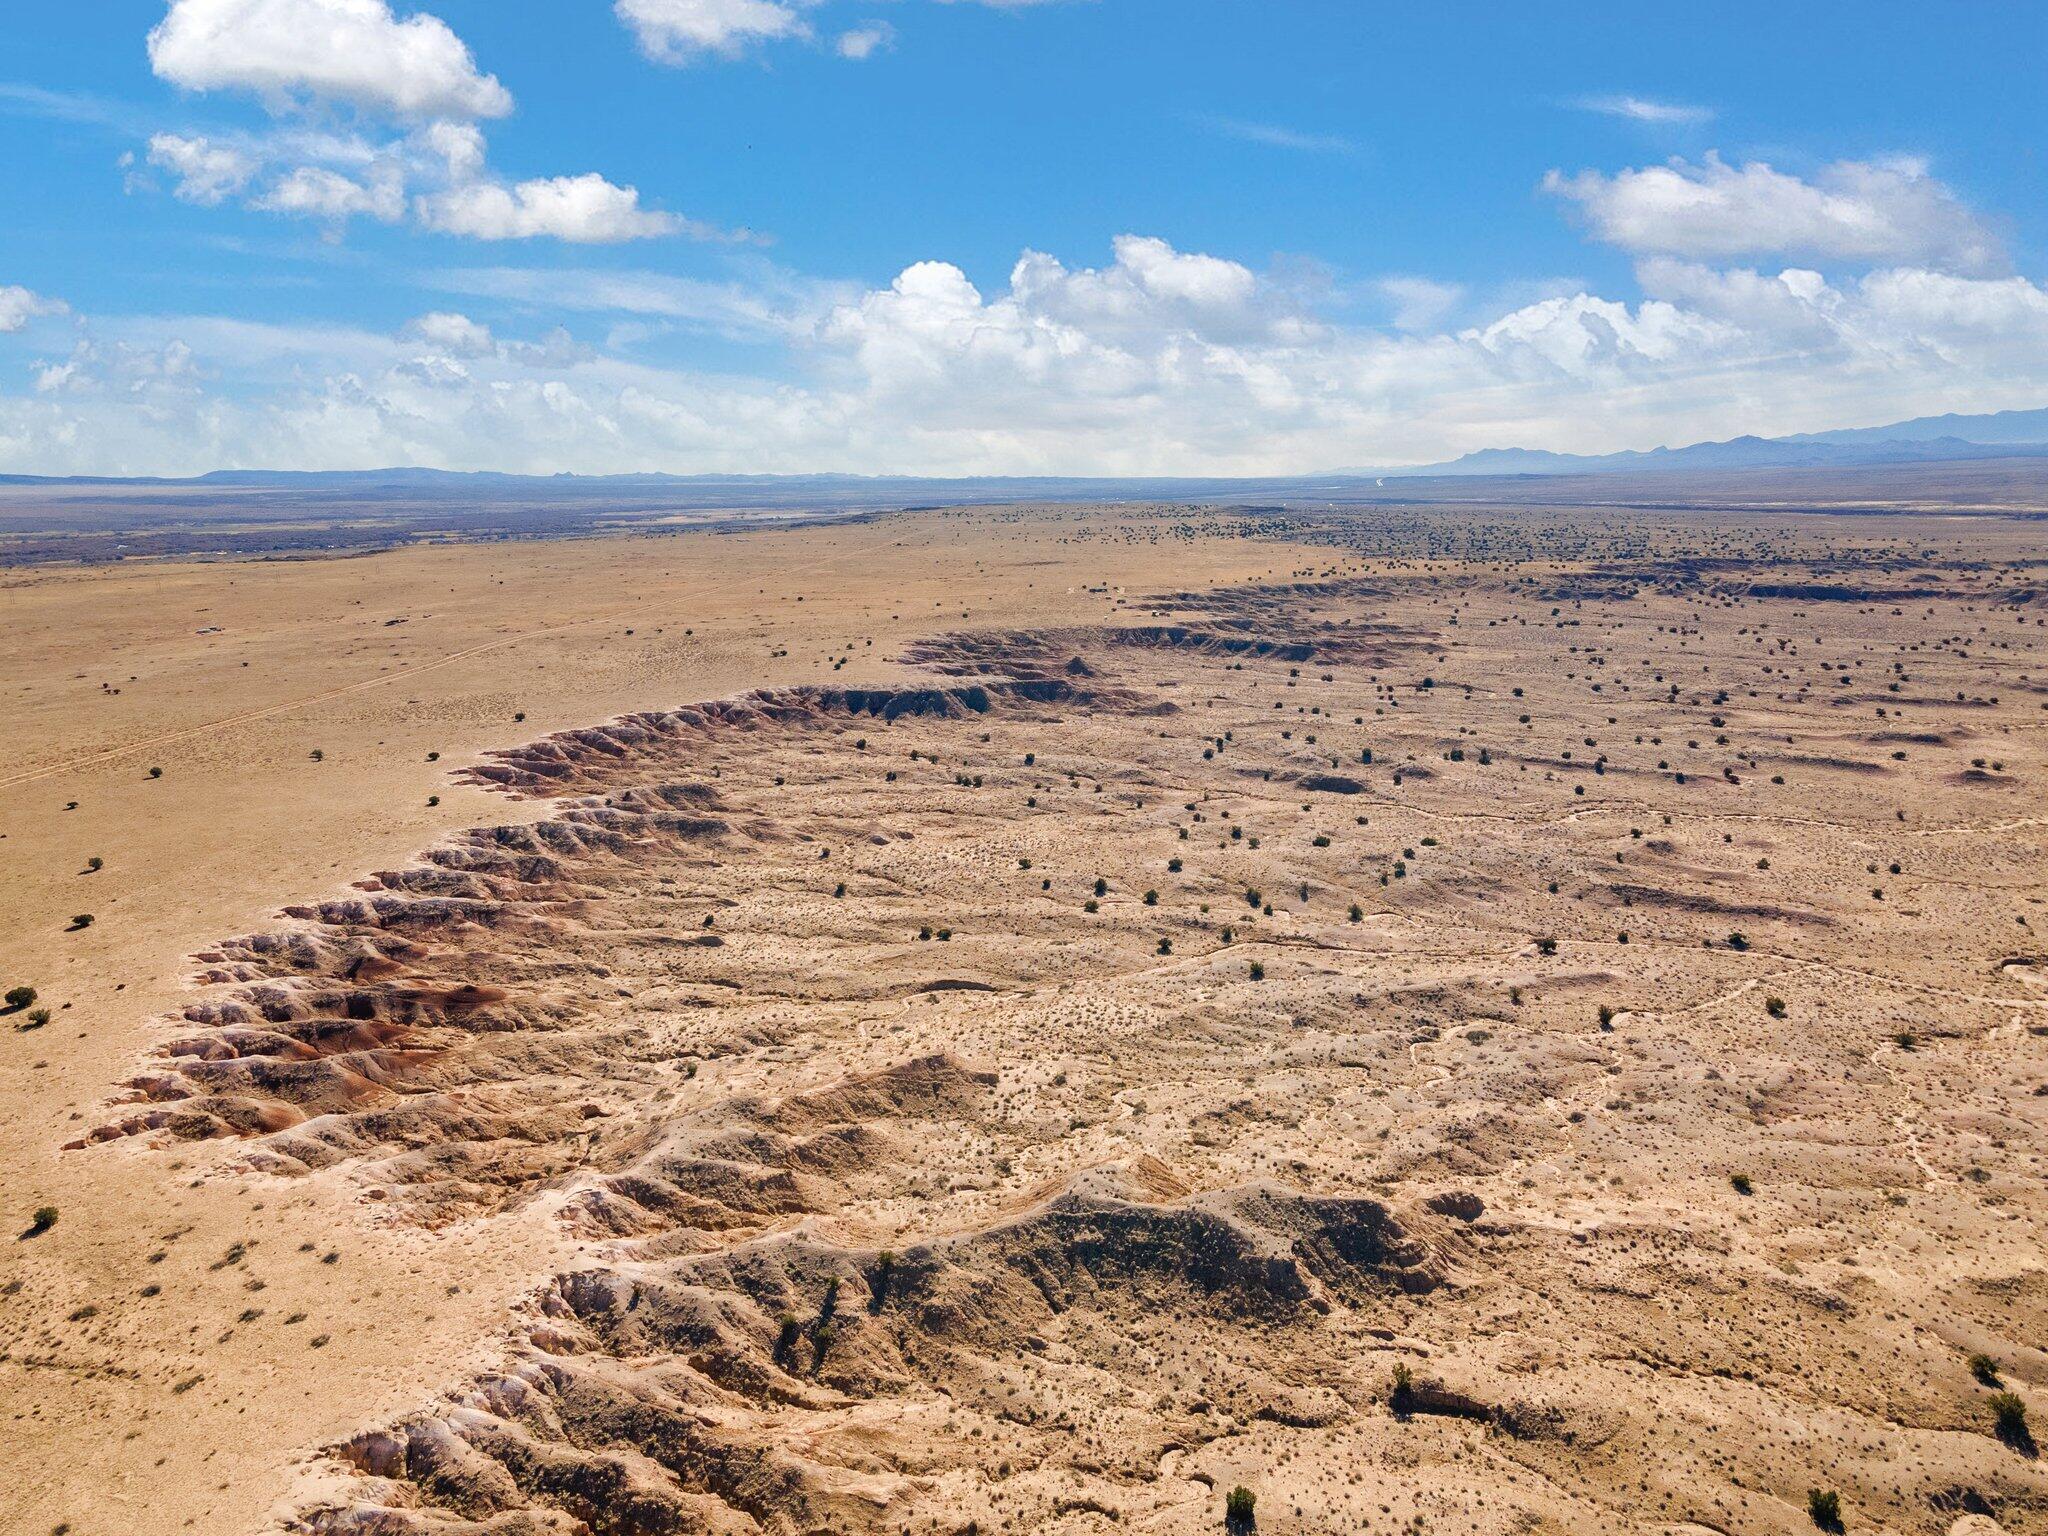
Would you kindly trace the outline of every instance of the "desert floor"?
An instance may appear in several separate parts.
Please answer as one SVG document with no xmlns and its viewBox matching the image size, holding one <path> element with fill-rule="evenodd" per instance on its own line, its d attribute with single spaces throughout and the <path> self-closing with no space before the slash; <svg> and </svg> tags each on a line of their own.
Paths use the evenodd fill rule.
<svg viewBox="0 0 2048 1536">
<path fill-rule="evenodd" d="M 2048 1414 L 2048 627 L 2041 526 L 2017 520 L 1466 509 L 1315 516 L 1098 507 L 921 513 L 784 532 L 425 547 L 348 558 L 51 568 L 1 575 L 0 984 L 40 994 L 0 1020 L 0 1410 L 7 1418 L 6 1532 L 1204 1531 L 1243 1483 L 1265 1531 L 1807 1531 L 1821 1489 L 1852 1531 L 2048 1530 L 2048 1482 L 2019 1413 Z"/>
</svg>

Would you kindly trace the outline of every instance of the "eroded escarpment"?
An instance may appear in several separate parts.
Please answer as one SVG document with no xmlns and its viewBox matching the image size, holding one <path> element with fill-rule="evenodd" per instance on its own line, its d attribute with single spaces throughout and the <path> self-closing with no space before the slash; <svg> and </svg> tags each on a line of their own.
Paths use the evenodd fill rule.
<svg viewBox="0 0 2048 1536">
<path fill-rule="evenodd" d="M 947 633 L 909 646 L 903 659 L 953 675 L 1055 675 L 1059 670 L 1093 676 L 1085 652 L 1166 651 L 1201 660 L 1250 660 L 1380 666 L 1427 649 L 1434 636 L 1410 626 L 1352 617 L 1279 625 L 1235 611 L 1241 603 L 1208 596 L 1202 607 L 1224 609 L 1199 622 L 1109 626 L 1089 629 L 1049 629 Z"/>
<path fill-rule="evenodd" d="M 754 692 L 735 699 L 710 701 L 665 712 L 634 714 L 598 727 L 564 733 L 498 754 L 467 772 L 473 780 L 524 793 L 556 793 L 579 786 L 603 787 L 621 770 L 629 777 L 649 762 L 675 757 L 706 737 L 802 729 L 840 721 L 893 723 L 899 720 L 957 721 L 986 715 L 1001 707 L 1060 705 L 1082 708 L 1136 707 L 1136 701 L 1112 691 L 1082 689 L 1060 679 L 1012 676 L 988 685 L 859 688 L 809 687 Z"/>
<path fill-rule="evenodd" d="M 1238 1421 L 1327 1426 L 1351 1416 L 1360 1386 L 1330 1347 L 1332 1309 L 1372 1317 L 1377 1301 L 1433 1291 L 1448 1282 L 1450 1237 L 1403 1222 L 1374 1200 L 1314 1200 L 1272 1187 L 1178 1197 L 1162 1167 L 1099 1169 L 1001 1222 L 893 1252 L 837 1246 L 798 1232 L 661 1263 L 633 1262 L 559 1276 L 537 1299 L 511 1365 L 429 1414 L 353 1439 L 342 1454 L 372 1480 L 367 1504 L 313 1512 L 313 1531 L 522 1529 L 531 1517 L 596 1531 L 956 1528 L 964 1519 L 1026 1528 L 1088 1512 L 1099 1518 L 1166 1516 L 1190 1500 L 1190 1485 L 1157 1477 L 1163 1456 L 1212 1440 Z"/>
<path fill-rule="evenodd" d="M 1971 1355 L 2028 1380 L 2047 1310 L 2030 1178 L 2046 1104 L 2026 1054 L 2047 1022 L 2017 922 L 2040 885 L 2041 831 L 1960 774 L 2038 775 L 2038 734 L 1991 732 L 2036 706 L 1888 612 L 1845 612 L 1838 660 L 1776 644 L 1784 599 L 1720 624 L 1655 589 L 1575 613 L 1527 583 L 1322 580 L 1154 600 L 1157 622 L 934 637 L 911 654 L 940 681 L 779 691 L 628 718 L 499 754 L 474 771 L 535 815 L 478 830 L 202 958 L 204 988 L 103 1134 L 238 1139 L 244 1160 L 284 1176 L 352 1181 L 388 1220 L 438 1225 L 539 1209 L 591 1247 L 514 1319 L 501 1366 L 334 1450 L 359 1481 L 294 1518 L 302 1529 L 359 1534 L 1213 1530 L 1225 1488 L 1256 1484 L 1269 1530 L 1797 1529 L 1812 1485 L 1907 1530 L 1967 1497 L 2021 1531 L 2048 1520 L 2042 1469 L 1993 1437 Z"/>
<path fill-rule="evenodd" d="M 950 689 L 792 690 L 624 719 L 505 752 L 470 773 L 519 794 L 560 797 L 543 819 L 467 830 L 402 869 L 360 880 L 357 896 L 285 909 L 293 926 L 224 943 L 200 955 L 199 980 L 216 994 L 185 1009 L 152 1068 L 128 1083 L 131 1106 L 88 1139 L 156 1132 L 183 1139 L 260 1137 L 248 1161 L 270 1172 L 300 1172 L 347 1163 L 384 1181 L 379 1190 L 451 1215 L 499 1206 L 585 1169 L 617 1173 L 639 1152 L 641 1122 L 701 1065 L 760 1045 L 778 1025 L 781 999 L 871 1003 L 943 986 L 993 987 L 987 978 L 931 980 L 902 953 L 860 964 L 891 908 L 917 913 L 938 893 L 894 769 L 876 767 L 870 789 L 889 807 L 810 809 L 756 772 L 745 737 L 771 731 L 784 751 L 829 731 L 831 751 L 879 764 L 864 735 L 844 740 L 841 719 L 950 725 L 1004 709 L 1012 726 L 1057 721 L 1053 707 L 1116 697 L 1024 683 Z M 824 861 L 857 837 L 867 889 L 835 912 L 860 911 L 861 921 L 831 946 L 805 943 L 753 919 L 825 897 L 819 877 L 847 868 Z M 737 760 L 710 764 L 713 781 L 679 782 L 711 740 Z M 1001 968 L 1013 984 L 1033 977 L 1027 955 Z M 1163 708 L 1131 699 L 1134 713 Z M 742 871 L 742 890 L 720 873 Z"/>
</svg>

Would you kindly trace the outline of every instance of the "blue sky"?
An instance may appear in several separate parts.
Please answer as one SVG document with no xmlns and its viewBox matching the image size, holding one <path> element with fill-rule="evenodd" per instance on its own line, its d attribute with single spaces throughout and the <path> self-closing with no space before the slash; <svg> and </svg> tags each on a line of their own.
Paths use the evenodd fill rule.
<svg viewBox="0 0 2048 1536">
<path fill-rule="evenodd" d="M 1539 6 L 1116 0 L 173 0 L 0 11 L 0 472 L 189 472 L 220 466 L 732 470 L 1273 472 L 1426 460 L 1509 443 L 1593 450 L 2048 403 L 2040 71 L 2048 9 L 2015 5 Z"/>
</svg>

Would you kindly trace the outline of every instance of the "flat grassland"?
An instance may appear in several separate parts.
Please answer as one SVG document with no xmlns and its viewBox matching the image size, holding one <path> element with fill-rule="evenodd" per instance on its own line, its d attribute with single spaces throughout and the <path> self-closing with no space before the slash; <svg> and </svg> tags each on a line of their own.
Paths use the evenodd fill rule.
<svg viewBox="0 0 2048 1536">
<path fill-rule="evenodd" d="M 1295 512 L 1120 506 L 952 509 L 801 529 L 410 548 L 343 558 L 58 565 L 0 574 L 9 645 L 0 661 L 0 984 L 38 994 L 0 1018 L 0 1403 L 8 1440 L 5 1531 L 454 1533 L 1213 1531 L 1242 1484 L 1265 1532 L 1808 1532 L 1832 1492 L 1851 1531 L 2048 1531 L 2048 1480 L 2031 1439 L 2048 1414 L 2048 551 L 2020 518 L 1471 506 Z"/>
</svg>

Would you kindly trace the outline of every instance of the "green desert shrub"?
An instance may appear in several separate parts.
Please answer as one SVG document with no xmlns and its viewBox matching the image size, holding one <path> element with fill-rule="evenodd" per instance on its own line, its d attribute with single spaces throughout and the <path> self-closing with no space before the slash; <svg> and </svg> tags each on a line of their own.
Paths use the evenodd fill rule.
<svg viewBox="0 0 2048 1536">
<path fill-rule="evenodd" d="M 2004 1443 L 2029 1454 L 2034 1451 L 2034 1442 L 2027 1420 L 2026 1405 L 2019 1395 L 2008 1390 L 1993 1393 L 1988 1402 L 1994 1415 L 1994 1434 Z"/>
<path fill-rule="evenodd" d="M 1256 1495 L 1247 1487 L 1241 1484 L 1233 1487 L 1226 1496 L 1226 1529 L 1235 1532 L 1250 1531 L 1256 1524 L 1255 1512 Z"/>
</svg>

